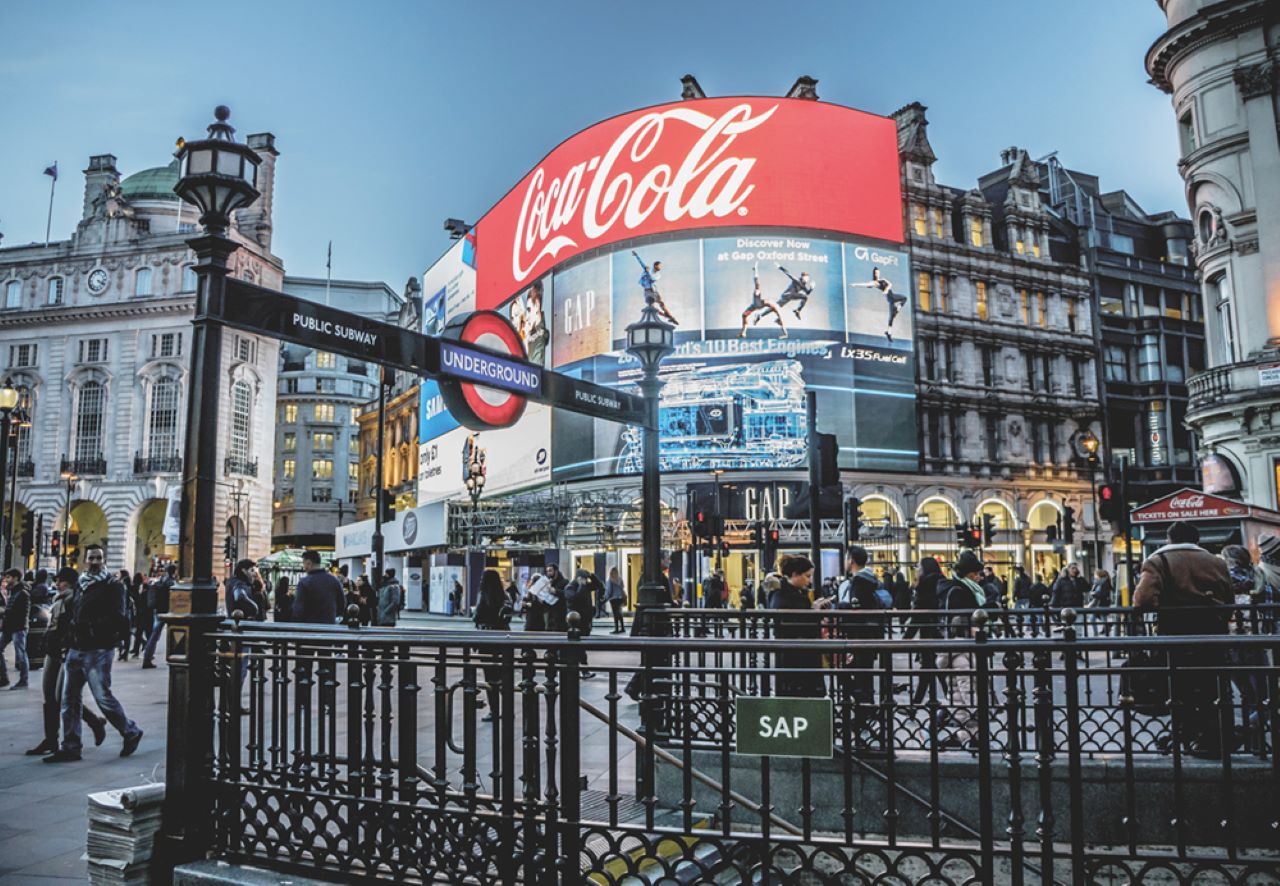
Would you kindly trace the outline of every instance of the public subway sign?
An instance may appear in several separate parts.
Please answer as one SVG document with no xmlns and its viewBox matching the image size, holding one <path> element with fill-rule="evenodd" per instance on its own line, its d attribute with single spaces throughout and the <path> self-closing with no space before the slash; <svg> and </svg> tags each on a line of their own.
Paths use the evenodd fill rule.
<svg viewBox="0 0 1280 886">
<path fill-rule="evenodd" d="M 828 230 L 901 243 L 902 221 L 896 126 L 893 120 L 828 103 L 786 98 L 733 97 L 690 100 L 637 110 L 603 121 L 572 136 L 555 148 L 477 223 L 475 228 L 476 308 L 494 309 L 552 267 L 589 250 L 636 237 L 682 230 L 746 226 Z"/>
<path fill-rule="evenodd" d="M 520 418 L 527 400 L 625 423 L 647 426 L 648 417 L 643 398 L 549 370 L 528 362 L 519 334 L 502 315 L 492 312 L 476 312 L 448 330 L 444 339 L 321 305 L 239 280 L 226 279 L 221 300 L 208 306 L 208 316 L 229 326 L 439 380 L 444 401 L 460 422 L 477 430 L 508 426 Z"/>
<path fill-rule="evenodd" d="M 824 758 L 832 758 L 834 728 L 832 699 L 827 698 L 765 697 L 739 697 L 735 703 L 736 753 L 766 756 Z"/>
<path fill-rule="evenodd" d="M 1169 522 L 1180 520 L 1201 521 L 1221 519 L 1236 519 L 1248 516 L 1250 507 L 1242 503 L 1188 488 L 1184 488 L 1174 494 L 1142 506 L 1132 512 L 1131 519 L 1132 523 L 1146 523 Z"/>
</svg>

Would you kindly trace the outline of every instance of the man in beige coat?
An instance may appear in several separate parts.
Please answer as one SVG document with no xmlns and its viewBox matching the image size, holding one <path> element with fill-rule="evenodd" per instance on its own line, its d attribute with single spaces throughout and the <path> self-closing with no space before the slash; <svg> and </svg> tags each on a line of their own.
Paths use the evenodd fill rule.
<svg viewBox="0 0 1280 886">
<path fill-rule="evenodd" d="M 1231 583 L 1225 561 L 1200 547 L 1198 530 L 1190 523 L 1179 521 L 1170 526 L 1167 543 L 1144 561 L 1134 596 L 1135 609 L 1156 611 L 1158 632 L 1164 636 L 1225 635 L 1233 596 Z M 1222 653 L 1213 647 L 1199 646 L 1172 651 L 1168 660 L 1173 669 L 1171 692 L 1178 728 L 1178 737 L 1190 754 L 1216 759 L 1222 755 L 1221 730 L 1214 702 L 1219 690 L 1216 670 L 1222 663 Z"/>
</svg>

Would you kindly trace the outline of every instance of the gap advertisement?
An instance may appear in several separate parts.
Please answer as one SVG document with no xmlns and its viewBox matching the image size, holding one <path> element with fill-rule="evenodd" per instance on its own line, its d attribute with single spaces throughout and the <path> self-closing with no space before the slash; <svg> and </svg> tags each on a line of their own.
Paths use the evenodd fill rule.
<svg viewBox="0 0 1280 886">
<path fill-rule="evenodd" d="M 555 272 L 552 367 L 601 384 L 638 391 L 640 369 L 625 352 L 625 326 L 639 317 L 649 285 L 660 316 L 675 325 L 675 351 L 663 364 L 660 466 L 664 472 L 804 467 L 807 463 L 806 389 L 817 391 L 818 430 L 838 435 L 842 468 L 909 471 L 917 469 L 913 328 L 908 296 L 910 273 L 905 250 L 842 238 L 755 229 L 728 236 L 670 238 L 626 247 Z M 641 471 L 640 430 L 562 412 L 553 423 L 553 480 L 558 481 Z"/>
</svg>

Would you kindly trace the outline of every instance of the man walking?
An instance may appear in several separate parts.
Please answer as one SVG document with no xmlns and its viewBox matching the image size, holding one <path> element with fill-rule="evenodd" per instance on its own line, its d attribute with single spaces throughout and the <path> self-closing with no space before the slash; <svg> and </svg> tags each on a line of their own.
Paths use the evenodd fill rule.
<svg viewBox="0 0 1280 886">
<path fill-rule="evenodd" d="M 155 668 L 154 657 L 159 637 L 164 625 L 159 616 L 168 612 L 169 596 L 176 581 L 177 565 L 172 563 L 166 565 L 164 575 L 149 585 L 147 591 L 147 606 L 151 613 L 152 627 L 143 655 L 142 669 Z"/>
<path fill-rule="evenodd" d="M 30 613 L 30 593 L 21 579 L 21 572 L 14 567 L 4 573 L 3 579 L 6 604 L 0 631 L 0 687 L 9 686 L 9 681 L 3 653 L 11 642 L 14 648 L 15 666 L 20 679 L 9 688 L 16 690 L 28 687 L 29 664 L 27 654 L 27 641 Z"/>
<path fill-rule="evenodd" d="M 46 764 L 81 760 L 82 691 L 87 682 L 100 711 L 124 739 L 120 756 L 127 757 L 135 751 L 144 733 L 126 714 L 121 704 L 111 691 L 111 669 L 116 647 L 128 628 L 125 589 L 118 579 L 105 569 L 105 552 L 99 544 L 86 547 L 87 570 L 79 577 L 78 590 L 70 601 L 70 640 L 63 671 L 62 720 L 63 742 L 60 750 L 44 758 Z"/>
</svg>

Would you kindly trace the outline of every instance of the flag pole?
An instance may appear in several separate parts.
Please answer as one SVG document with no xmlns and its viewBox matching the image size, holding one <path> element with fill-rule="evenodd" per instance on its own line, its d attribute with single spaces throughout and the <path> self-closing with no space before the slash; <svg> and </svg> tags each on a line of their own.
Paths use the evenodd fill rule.
<svg viewBox="0 0 1280 886">
<path fill-rule="evenodd" d="M 51 228 L 51 218 L 57 177 L 56 172 L 56 161 L 54 167 L 54 174 L 51 178 L 51 190 L 47 217 L 45 247 L 47 248 L 49 244 Z"/>
<path fill-rule="evenodd" d="M 328 244 L 326 267 L 326 305 L 330 306 L 331 267 L 332 257 L 332 239 Z"/>
</svg>

